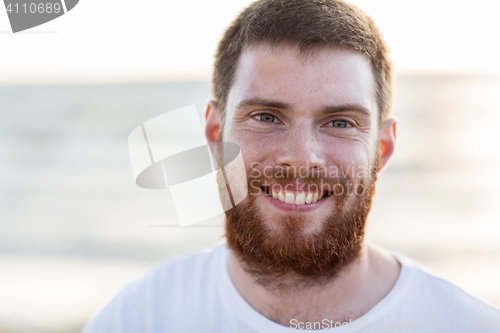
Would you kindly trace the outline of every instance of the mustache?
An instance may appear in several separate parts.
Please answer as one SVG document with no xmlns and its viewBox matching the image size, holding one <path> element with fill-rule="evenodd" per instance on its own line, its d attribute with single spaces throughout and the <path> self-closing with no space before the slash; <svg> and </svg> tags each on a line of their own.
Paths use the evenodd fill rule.
<svg viewBox="0 0 500 333">
<path fill-rule="evenodd" d="M 335 195 L 341 199 L 345 200 L 350 193 L 356 192 L 354 184 L 350 181 L 348 177 L 344 175 L 340 175 L 333 177 L 318 173 L 311 174 L 304 177 L 297 177 L 296 173 L 279 168 L 275 168 L 271 171 L 262 172 L 257 169 L 252 169 L 248 177 L 248 182 L 249 194 L 256 196 L 263 190 L 268 194 L 273 191 L 278 192 L 289 191 L 311 193 L 316 193 L 320 195 Z"/>
</svg>

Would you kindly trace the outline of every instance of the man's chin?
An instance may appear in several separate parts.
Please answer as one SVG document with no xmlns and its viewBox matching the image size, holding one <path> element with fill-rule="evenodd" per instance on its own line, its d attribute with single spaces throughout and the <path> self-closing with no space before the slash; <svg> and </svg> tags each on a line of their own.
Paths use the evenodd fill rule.
<svg viewBox="0 0 500 333">
<path fill-rule="evenodd" d="M 301 189 L 293 188 L 295 204 L 287 191 L 288 199 L 278 200 L 270 194 L 269 190 L 249 195 L 244 201 L 226 213 L 226 236 L 228 245 L 247 271 L 260 283 L 271 288 L 285 284 L 285 280 L 293 280 L 295 285 L 301 284 L 308 285 L 325 282 L 336 276 L 342 270 L 358 258 L 361 250 L 366 219 L 370 210 L 376 175 L 372 179 L 368 179 L 365 183 L 367 191 L 351 196 L 347 194 L 335 195 L 322 191 L 320 196 L 317 186 L 318 197 L 313 200 L 309 197 L 306 204 L 298 194 Z M 342 184 L 347 189 L 347 178 L 329 182 Z M 258 184 L 267 187 L 262 181 Z"/>
<path fill-rule="evenodd" d="M 334 276 L 344 267 L 358 257 L 361 246 L 364 227 L 364 216 L 360 218 L 342 218 L 341 214 L 332 213 L 320 221 L 317 216 L 308 216 L 311 214 L 290 214 L 284 213 L 268 215 L 262 213 L 253 200 L 253 204 L 248 202 L 238 209 L 227 212 L 226 233 L 228 244 L 242 263 L 248 268 L 247 272 L 251 273 L 259 283 L 270 286 L 276 281 L 290 276 L 307 284 L 323 281 Z"/>
<path fill-rule="evenodd" d="M 260 212 L 262 212 L 261 216 L 263 217 L 263 225 L 268 231 L 270 236 L 280 234 L 285 234 L 290 236 L 294 235 L 296 236 L 300 235 L 305 236 L 313 235 L 319 232 L 324 228 L 326 216 L 325 217 L 310 213 L 283 213 L 281 212 L 273 214 L 265 213 L 265 209 L 258 208 Z"/>
</svg>

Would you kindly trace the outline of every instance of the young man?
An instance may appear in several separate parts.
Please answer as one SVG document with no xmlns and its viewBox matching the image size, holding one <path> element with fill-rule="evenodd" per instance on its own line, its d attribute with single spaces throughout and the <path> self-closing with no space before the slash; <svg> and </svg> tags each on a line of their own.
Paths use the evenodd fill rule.
<svg viewBox="0 0 500 333">
<path fill-rule="evenodd" d="M 206 113 L 206 136 L 209 141 L 235 142 L 241 149 L 247 172 L 249 195 L 241 204 L 226 212 L 226 241 L 211 250 L 172 260 L 157 267 L 143 278 L 129 285 L 86 326 L 85 332 L 288 332 L 292 329 L 371 330 L 463 331 L 481 329 L 498 330 L 500 310 L 471 296 L 459 288 L 435 276 L 401 254 L 390 253 L 364 240 L 364 229 L 374 193 L 377 175 L 391 157 L 394 148 L 396 123 L 390 115 L 393 88 L 392 67 L 383 37 L 371 19 L 352 5 L 337 0 L 262 0 L 254 3 L 242 12 L 225 32 L 216 53 L 213 80 L 213 100 L 209 102 Z M 220 160 L 225 152 L 213 150 L 214 155 Z"/>
</svg>

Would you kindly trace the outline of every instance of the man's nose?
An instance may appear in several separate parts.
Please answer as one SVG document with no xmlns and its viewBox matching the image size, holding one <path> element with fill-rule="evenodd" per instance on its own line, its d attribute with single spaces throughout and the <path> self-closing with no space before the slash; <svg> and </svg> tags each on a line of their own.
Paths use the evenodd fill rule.
<svg viewBox="0 0 500 333">
<path fill-rule="evenodd" d="M 282 142 L 282 146 L 276 151 L 275 160 L 276 164 L 285 167 L 294 167 L 296 168 L 305 167 L 309 169 L 318 169 L 326 166 L 326 161 L 324 151 L 324 147 L 320 143 L 318 136 L 320 135 L 316 129 L 309 124 L 301 124 L 288 129 Z"/>
</svg>

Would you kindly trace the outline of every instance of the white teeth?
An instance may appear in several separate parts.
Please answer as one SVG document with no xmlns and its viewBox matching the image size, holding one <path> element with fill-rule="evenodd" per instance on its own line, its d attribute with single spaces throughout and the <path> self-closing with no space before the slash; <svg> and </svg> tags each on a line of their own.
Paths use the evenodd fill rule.
<svg viewBox="0 0 500 333">
<path fill-rule="evenodd" d="M 317 193 L 314 194 L 310 193 L 305 194 L 304 192 L 297 193 L 295 192 L 284 192 L 286 193 L 272 191 L 269 195 L 275 199 L 288 204 L 292 204 L 301 205 L 315 203 L 319 200 L 325 196 Z"/>
<path fill-rule="evenodd" d="M 297 194 L 297 195 L 295 199 L 295 204 L 297 205 L 301 205 L 305 204 L 305 195 L 304 193 L 301 193 Z"/>
</svg>

